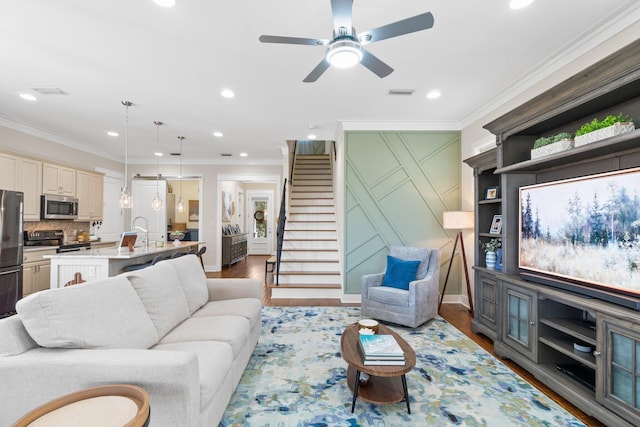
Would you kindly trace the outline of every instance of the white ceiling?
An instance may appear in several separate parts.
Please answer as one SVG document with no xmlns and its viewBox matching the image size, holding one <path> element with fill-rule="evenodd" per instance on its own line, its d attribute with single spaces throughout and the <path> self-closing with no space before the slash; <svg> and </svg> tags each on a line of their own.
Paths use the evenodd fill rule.
<svg viewBox="0 0 640 427">
<path fill-rule="evenodd" d="M 510 11 L 507 0 L 355 0 L 352 20 L 357 33 L 429 11 L 435 18 L 434 28 L 372 44 L 365 48 L 396 70 L 383 80 L 360 65 L 348 70 L 330 69 L 315 83 L 302 83 L 303 78 L 323 59 L 324 47 L 259 43 L 260 34 L 316 38 L 332 38 L 331 0 L 180 0 L 174 9 L 161 8 L 149 0 L 2 0 L 0 7 L 0 124 L 32 133 L 118 160 L 124 157 L 125 110 L 120 100 L 134 102 L 129 111 L 129 161 L 155 163 L 156 135 L 155 119 L 165 122 L 159 133 L 163 152 L 178 152 L 177 135 L 185 135 L 184 161 L 218 163 L 279 163 L 286 139 L 305 139 L 312 132 L 320 139 L 334 139 L 339 121 L 368 121 L 436 123 L 458 129 L 487 112 L 487 108 L 526 88 L 579 54 L 638 20 L 640 9 L 638 0 L 538 0 L 526 10 Z M 60 88 L 69 95 L 40 95 L 32 90 L 39 87 Z M 415 89 L 413 96 L 389 96 L 390 89 Z M 236 98 L 224 100 L 219 93 L 224 86 L 235 90 Z M 428 100 L 425 94 L 435 88 L 443 93 L 439 100 Z M 25 92 L 39 96 L 36 102 L 24 101 L 17 96 Z M 118 139 L 105 135 L 108 129 L 120 132 Z M 212 137 L 215 130 L 225 133 L 223 138 Z M 231 158 L 220 158 L 221 152 L 234 154 Z M 249 153 L 241 160 L 239 152 Z"/>
</svg>

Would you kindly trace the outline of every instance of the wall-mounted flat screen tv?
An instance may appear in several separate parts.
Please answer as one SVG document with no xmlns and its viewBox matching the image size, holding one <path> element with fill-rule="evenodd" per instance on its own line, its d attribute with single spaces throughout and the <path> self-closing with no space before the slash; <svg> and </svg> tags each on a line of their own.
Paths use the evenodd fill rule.
<svg viewBox="0 0 640 427">
<path fill-rule="evenodd" d="M 519 266 L 523 277 L 552 285 L 576 284 L 575 290 L 594 290 L 599 292 L 586 294 L 598 297 L 612 293 L 630 296 L 632 301 L 640 301 L 640 167 L 620 171 L 521 187 L 519 191 L 520 207 Z M 636 302 L 634 308 L 638 309 L 640 305 Z"/>
</svg>

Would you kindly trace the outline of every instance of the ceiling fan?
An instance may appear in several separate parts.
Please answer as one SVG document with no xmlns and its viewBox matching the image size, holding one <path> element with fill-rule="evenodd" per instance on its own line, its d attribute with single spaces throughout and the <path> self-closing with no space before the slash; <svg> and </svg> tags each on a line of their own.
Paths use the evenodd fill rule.
<svg viewBox="0 0 640 427">
<path fill-rule="evenodd" d="M 391 67 L 363 48 L 365 45 L 398 36 L 431 28 L 434 22 L 433 15 L 429 12 L 389 24 L 357 34 L 352 26 L 352 8 L 353 0 L 331 0 L 331 5 L 334 24 L 333 39 L 318 39 L 263 35 L 258 38 L 262 43 L 277 43 L 322 46 L 328 46 L 325 58 L 305 77 L 304 82 L 314 82 L 332 65 L 341 68 L 347 68 L 360 62 L 371 71 L 382 78 L 394 71 Z"/>
</svg>

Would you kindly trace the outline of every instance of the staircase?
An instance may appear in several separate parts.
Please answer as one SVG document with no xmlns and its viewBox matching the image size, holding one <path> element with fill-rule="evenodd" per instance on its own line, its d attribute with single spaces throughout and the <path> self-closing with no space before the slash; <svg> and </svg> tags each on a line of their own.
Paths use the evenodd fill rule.
<svg viewBox="0 0 640 427">
<path fill-rule="evenodd" d="M 295 159 L 288 214 L 284 232 L 278 283 L 272 287 L 272 298 L 339 298 L 341 294 L 341 280 L 338 253 L 338 247 L 331 158 L 327 155 L 302 155 L 298 154 Z"/>
</svg>

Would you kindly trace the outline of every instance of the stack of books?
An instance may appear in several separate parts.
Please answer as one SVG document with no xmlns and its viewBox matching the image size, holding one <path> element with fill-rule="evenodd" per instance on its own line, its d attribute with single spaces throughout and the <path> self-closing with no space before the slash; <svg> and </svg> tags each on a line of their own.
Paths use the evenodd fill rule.
<svg viewBox="0 0 640 427">
<path fill-rule="evenodd" d="M 364 365 L 405 365 L 405 360 L 404 353 L 395 339 L 392 335 L 375 335 L 359 335 L 359 347 L 362 353 Z"/>
</svg>

